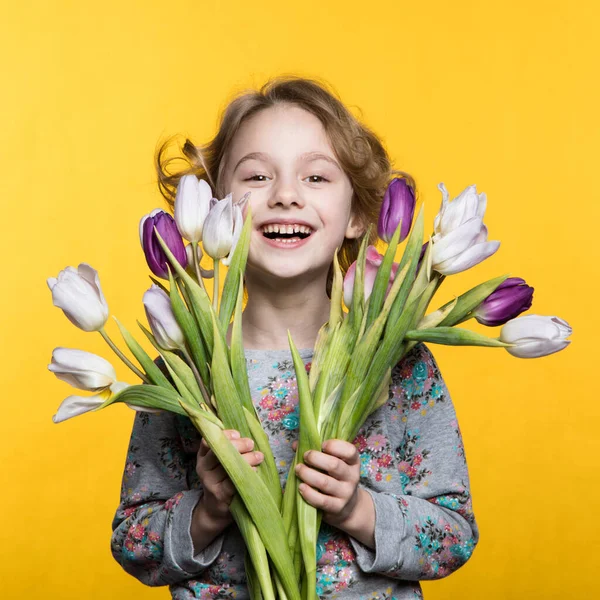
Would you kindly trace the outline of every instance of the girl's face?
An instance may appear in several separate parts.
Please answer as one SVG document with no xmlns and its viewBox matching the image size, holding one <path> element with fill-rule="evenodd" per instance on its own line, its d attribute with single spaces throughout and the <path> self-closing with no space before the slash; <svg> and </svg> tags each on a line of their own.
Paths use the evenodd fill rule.
<svg viewBox="0 0 600 600">
<path fill-rule="evenodd" d="M 226 158 L 224 181 L 225 189 L 233 194 L 234 203 L 247 192 L 251 192 L 249 200 L 253 216 L 253 226 L 248 260 L 247 275 L 284 279 L 300 278 L 307 281 L 321 278 L 325 279 L 336 249 L 340 247 L 345 237 L 357 238 L 363 230 L 351 213 L 352 185 L 336 158 L 322 124 L 314 115 L 294 105 L 284 104 L 263 110 L 243 123 L 234 138 Z"/>
</svg>

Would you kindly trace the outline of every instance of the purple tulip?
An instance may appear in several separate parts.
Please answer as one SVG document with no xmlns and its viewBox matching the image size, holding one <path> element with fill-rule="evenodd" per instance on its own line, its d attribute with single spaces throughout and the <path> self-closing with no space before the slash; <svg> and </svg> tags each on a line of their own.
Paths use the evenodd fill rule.
<svg viewBox="0 0 600 600">
<path fill-rule="evenodd" d="M 412 224 L 416 202 L 414 192 L 411 187 L 407 184 L 405 179 L 399 178 L 394 178 L 388 186 L 384 196 L 378 223 L 378 236 L 388 244 L 400 222 L 402 221 L 400 237 L 400 243 L 407 237 Z"/>
<path fill-rule="evenodd" d="M 523 279 L 515 277 L 507 279 L 478 306 L 474 311 L 474 315 L 477 321 L 482 324 L 488 326 L 496 326 L 503 325 L 531 307 L 534 288 L 527 285 Z"/>
<path fill-rule="evenodd" d="M 140 222 L 140 238 L 148 266 L 155 275 L 164 279 L 168 279 L 167 258 L 154 232 L 154 226 L 166 244 L 181 265 L 185 268 L 187 264 L 187 255 L 182 237 L 172 216 L 161 209 L 156 209 L 142 218 Z"/>
</svg>

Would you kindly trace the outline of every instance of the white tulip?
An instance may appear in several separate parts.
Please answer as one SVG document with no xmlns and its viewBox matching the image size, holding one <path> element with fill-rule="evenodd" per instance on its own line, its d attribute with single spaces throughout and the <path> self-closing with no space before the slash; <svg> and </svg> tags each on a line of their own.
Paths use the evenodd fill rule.
<svg viewBox="0 0 600 600">
<path fill-rule="evenodd" d="M 62 309 L 67 318 L 75 325 L 85 331 L 98 331 L 103 328 L 108 318 L 109 310 L 101 288 L 97 271 L 85 263 L 80 263 L 77 269 L 70 266 L 60 272 L 57 278 L 47 278 L 47 284 L 52 293 L 53 304 Z"/>
<path fill-rule="evenodd" d="M 227 256 L 231 250 L 233 244 L 234 222 L 234 215 L 232 197 L 231 193 L 221 200 L 212 199 L 210 211 L 204 223 L 203 238 L 202 242 L 204 250 L 209 256 L 215 260 L 221 259 Z"/>
<path fill-rule="evenodd" d="M 449 195 L 443 183 L 439 183 L 438 187 L 443 195 L 442 204 L 439 212 L 434 221 L 434 235 L 432 239 L 432 269 L 444 275 L 454 274 L 470 268 L 495 253 L 500 245 L 499 241 L 487 242 L 487 229 L 483 222 L 487 201 L 485 193 L 477 194 L 475 185 L 469 186 L 457 197 L 449 202 Z"/>
<path fill-rule="evenodd" d="M 67 397 L 61 404 L 52 419 L 54 423 L 59 423 L 79 415 L 92 411 L 100 406 L 114 394 L 118 393 L 130 385 L 123 382 L 114 382 L 110 387 L 95 395 L 86 397 L 74 395 Z M 131 404 L 125 403 L 132 410 L 154 413 L 164 412 L 162 410 L 143 407 Z"/>
<path fill-rule="evenodd" d="M 117 381 L 115 369 L 107 360 L 97 355 L 82 350 L 58 347 L 53 350 L 51 363 L 47 366 L 49 370 L 55 374 L 57 378 L 79 389 L 90 391 L 97 391 L 105 389 Z"/>
<path fill-rule="evenodd" d="M 522 317 L 518 317 L 507 322 L 502 328 L 499 337 L 500 341 L 515 345 L 505 348 L 509 353 L 519 358 L 535 358 L 551 354 L 560 351 L 570 344 L 570 340 L 565 339 L 572 333 L 572 328 L 563 320 L 554 316 L 527 315 Z"/>
<path fill-rule="evenodd" d="M 233 207 L 233 219 L 234 223 L 233 228 L 233 235 L 231 248 L 227 256 L 220 261 L 226 266 L 229 266 L 234 252 L 240 237 L 243 226 L 243 217 L 242 210 L 239 204 L 235 204 Z"/>
<path fill-rule="evenodd" d="M 144 293 L 143 298 L 143 302 L 148 321 L 153 334 L 159 346 L 164 349 L 171 350 L 179 349 L 185 345 L 185 338 L 183 333 L 176 320 L 172 310 L 170 299 L 166 292 L 156 285 L 152 284 L 151 288 Z"/>
<path fill-rule="evenodd" d="M 207 216 L 210 210 L 210 203 L 212 196 L 212 192 L 208 183 L 203 180 L 199 180 L 195 175 L 185 175 L 180 180 L 176 194 L 174 212 L 174 217 L 179 231 L 184 238 L 191 242 L 197 242 L 202 240 L 203 227 Z"/>
</svg>

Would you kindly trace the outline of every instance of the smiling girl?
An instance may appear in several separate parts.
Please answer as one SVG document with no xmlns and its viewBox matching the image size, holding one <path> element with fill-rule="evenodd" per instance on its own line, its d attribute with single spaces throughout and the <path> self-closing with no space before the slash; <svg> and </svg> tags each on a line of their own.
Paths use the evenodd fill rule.
<svg viewBox="0 0 600 600">
<path fill-rule="evenodd" d="M 210 182 L 218 198 L 231 191 L 236 202 L 249 192 L 253 223 L 245 281 L 247 297 L 242 326 L 248 373 L 254 402 L 272 447 L 283 487 L 298 435 L 298 396 L 287 335 L 289 329 L 308 370 L 317 333 L 328 318 L 333 254 L 340 247 L 340 263 L 344 272 L 355 259 L 369 223 L 376 223 L 385 189 L 394 173 L 403 175 L 414 188 L 414 181 L 406 174 L 392 171 L 387 153 L 376 136 L 353 117 L 336 96 L 316 81 L 293 77 L 272 80 L 261 89 L 240 95 L 226 107 L 216 138 L 200 149 L 187 140 L 182 149 L 190 168 L 176 173 L 169 173 L 164 144 L 156 155 L 160 189 L 172 208 L 178 180 L 189 173 Z M 308 503 L 324 511 L 318 543 L 317 592 L 321 597 L 357 599 L 405 599 L 422 597 L 419 580 L 445 577 L 467 562 L 479 537 L 473 516 L 465 454 L 453 405 L 434 358 L 426 346 L 418 344 L 394 369 L 387 403 L 369 417 L 353 443 L 326 439 L 320 452 L 310 451 L 297 471 L 301 493 Z M 188 420 L 173 413 L 136 413 L 119 504 L 113 523 L 112 552 L 124 569 L 147 585 L 169 585 L 173 598 L 249 598 L 244 573 L 244 544 L 228 510 L 235 491 L 223 468 Z M 227 431 L 228 437 L 252 467 L 264 459 L 239 432 Z"/>
</svg>

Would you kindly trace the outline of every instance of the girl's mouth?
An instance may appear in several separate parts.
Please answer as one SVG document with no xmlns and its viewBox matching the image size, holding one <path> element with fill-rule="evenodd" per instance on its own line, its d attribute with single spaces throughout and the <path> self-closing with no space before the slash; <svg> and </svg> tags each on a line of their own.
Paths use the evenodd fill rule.
<svg viewBox="0 0 600 600">
<path fill-rule="evenodd" d="M 261 227 L 262 235 L 273 245 L 279 247 L 297 247 L 314 232 L 309 226 L 297 224 L 282 224 L 272 223 Z"/>
</svg>

